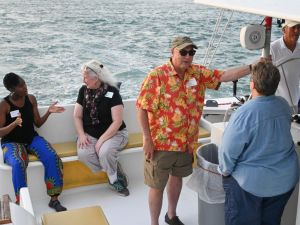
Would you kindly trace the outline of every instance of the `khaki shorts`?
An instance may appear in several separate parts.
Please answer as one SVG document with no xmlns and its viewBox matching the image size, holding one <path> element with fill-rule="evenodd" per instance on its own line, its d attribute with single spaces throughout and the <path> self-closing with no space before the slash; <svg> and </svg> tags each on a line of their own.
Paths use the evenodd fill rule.
<svg viewBox="0 0 300 225">
<path fill-rule="evenodd" d="M 153 160 L 148 160 L 144 158 L 144 179 L 145 184 L 153 188 L 160 189 L 164 189 L 168 181 L 169 175 L 180 177 L 186 177 L 192 173 L 193 154 L 190 154 L 188 151 L 184 152 L 162 151 L 155 151 Z"/>
</svg>

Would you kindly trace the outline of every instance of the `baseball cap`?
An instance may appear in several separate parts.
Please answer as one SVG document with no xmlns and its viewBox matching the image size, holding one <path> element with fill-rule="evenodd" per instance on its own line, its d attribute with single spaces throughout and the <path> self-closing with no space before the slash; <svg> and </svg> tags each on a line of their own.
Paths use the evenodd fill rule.
<svg viewBox="0 0 300 225">
<path fill-rule="evenodd" d="M 300 25 L 300 22 L 289 20 L 285 20 L 285 21 L 282 25 L 282 27 L 289 26 L 287 27 L 292 27 L 298 25 Z"/>
<path fill-rule="evenodd" d="M 190 37 L 184 36 L 179 36 L 175 38 L 174 39 L 171 44 L 171 48 L 173 49 L 174 48 L 178 48 L 176 49 L 180 50 L 188 46 L 194 46 L 192 47 L 196 49 L 198 48 L 193 42 Z"/>
</svg>

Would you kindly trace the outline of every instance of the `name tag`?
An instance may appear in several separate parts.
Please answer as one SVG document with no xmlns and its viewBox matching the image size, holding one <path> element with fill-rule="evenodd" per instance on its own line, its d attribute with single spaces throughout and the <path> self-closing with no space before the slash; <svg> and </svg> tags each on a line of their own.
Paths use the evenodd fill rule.
<svg viewBox="0 0 300 225">
<path fill-rule="evenodd" d="M 198 85 L 197 84 L 197 82 L 195 78 L 190 79 L 187 83 L 186 86 L 187 87 L 189 87 L 187 88 L 194 86 Z"/>
<path fill-rule="evenodd" d="M 105 97 L 110 98 L 112 98 L 114 93 L 112 92 L 107 92 L 105 96 Z"/>
<path fill-rule="evenodd" d="M 13 118 L 18 117 L 20 113 L 19 110 L 13 110 L 15 111 L 11 111 L 10 114 L 11 118 Z"/>
</svg>

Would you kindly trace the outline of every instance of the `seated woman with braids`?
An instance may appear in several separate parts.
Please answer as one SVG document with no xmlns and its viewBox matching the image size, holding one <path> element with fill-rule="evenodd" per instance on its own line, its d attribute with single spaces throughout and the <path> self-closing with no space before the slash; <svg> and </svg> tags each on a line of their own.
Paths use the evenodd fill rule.
<svg viewBox="0 0 300 225">
<path fill-rule="evenodd" d="M 19 192 L 22 187 L 27 187 L 26 170 L 28 163 L 28 153 L 36 155 L 37 157 L 43 164 L 45 169 L 45 174 L 44 178 L 46 183 L 47 193 L 50 197 L 49 206 L 57 211 L 64 211 L 67 209 L 62 206 L 58 200 L 58 197 L 62 191 L 63 183 L 62 163 L 55 151 L 48 142 L 35 131 L 34 124 L 38 127 L 42 126 L 48 118 L 51 113 L 59 113 L 64 111 L 64 107 L 59 107 L 54 104 L 50 105 L 46 113 L 41 117 L 38 110 L 36 98 L 32 95 L 28 93 L 27 86 L 25 82 L 21 77 L 14 73 L 9 73 L 4 76 L 3 83 L 5 88 L 11 93 L 0 102 L 0 128 L 1 146 L 3 150 L 4 158 L 4 162 L 12 167 L 12 177 L 14 189 L 16 196 L 16 202 L 19 203 Z"/>
</svg>

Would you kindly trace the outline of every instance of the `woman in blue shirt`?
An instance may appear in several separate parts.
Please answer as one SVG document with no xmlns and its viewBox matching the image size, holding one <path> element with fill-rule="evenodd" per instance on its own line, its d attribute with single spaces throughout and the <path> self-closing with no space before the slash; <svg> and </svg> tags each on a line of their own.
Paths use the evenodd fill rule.
<svg viewBox="0 0 300 225">
<path fill-rule="evenodd" d="M 298 159 L 290 131 L 291 125 L 291 112 L 288 103 L 281 97 L 274 95 L 280 80 L 280 75 L 278 69 L 270 63 L 259 62 L 253 69 L 250 84 L 252 99 L 237 110 L 230 120 L 224 132 L 219 152 L 219 169 L 223 175 L 223 186 L 226 194 L 225 205 L 225 219 L 226 225 L 253 225 L 270 224 L 279 225 L 284 208 L 298 180 Z"/>
</svg>

